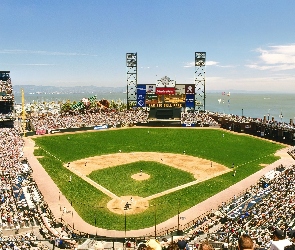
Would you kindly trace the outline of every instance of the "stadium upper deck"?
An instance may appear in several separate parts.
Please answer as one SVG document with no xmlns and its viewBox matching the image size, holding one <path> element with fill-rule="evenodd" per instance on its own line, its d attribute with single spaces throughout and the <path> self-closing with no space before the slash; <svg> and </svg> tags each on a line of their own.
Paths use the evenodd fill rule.
<svg viewBox="0 0 295 250">
<path fill-rule="evenodd" d="M 14 98 L 12 85 L 10 75 L 10 71 L 0 71 L 0 127 L 13 127 L 13 122 L 14 118 L 13 113 L 14 107 Z"/>
</svg>

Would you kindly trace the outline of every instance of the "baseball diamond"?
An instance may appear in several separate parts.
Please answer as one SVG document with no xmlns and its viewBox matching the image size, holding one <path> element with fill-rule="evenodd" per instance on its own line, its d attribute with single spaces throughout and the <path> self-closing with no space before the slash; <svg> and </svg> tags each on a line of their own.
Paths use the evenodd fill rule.
<svg viewBox="0 0 295 250">
<path fill-rule="evenodd" d="M 191 208 L 224 190 L 235 185 L 249 176 L 264 170 L 273 162 L 279 159 L 274 153 L 285 146 L 244 135 L 231 133 L 218 129 L 203 129 L 129 128 L 71 134 L 69 139 L 69 135 L 65 134 L 36 137 L 32 138 L 36 143 L 34 155 L 39 156 L 38 160 L 55 183 L 62 194 L 57 195 L 51 194 L 55 199 L 55 205 L 63 206 L 60 201 L 56 202 L 57 198 L 65 196 L 68 203 L 68 210 L 75 212 L 75 216 L 81 217 L 88 225 L 92 225 L 102 235 L 106 235 L 108 230 L 116 230 L 116 235 L 123 235 L 124 223 L 126 218 L 127 235 L 141 235 L 140 231 L 147 227 L 146 233 L 154 230 L 155 218 L 159 230 L 163 224 L 177 216 L 178 212 L 185 214 Z M 70 225 L 74 219 L 69 215 L 64 215 L 62 219 L 67 220 Z M 210 205 L 217 208 L 222 199 Z M 45 190 L 50 194 L 52 190 Z M 126 210 L 126 203 L 130 204 Z M 174 226 L 178 222 L 174 219 Z M 127 192 L 133 190 L 131 194 Z"/>
</svg>

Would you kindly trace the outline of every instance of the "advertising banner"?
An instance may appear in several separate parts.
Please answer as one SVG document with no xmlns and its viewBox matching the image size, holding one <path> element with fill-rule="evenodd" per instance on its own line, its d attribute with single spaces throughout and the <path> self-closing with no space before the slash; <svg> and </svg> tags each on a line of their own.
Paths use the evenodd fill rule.
<svg viewBox="0 0 295 250">
<path fill-rule="evenodd" d="M 176 85 L 175 90 L 176 95 L 180 95 L 185 94 L 185 91 L 186 87 L 185 86 L 187 85 Z"/>
<path fill-rule="evenodd" d="M 185 85 L 185 94 L 188 94 L 186 95 L 191 94 L 195 94 L 195 86 L 192 84 L 188 85 Z"/>
<path fill-rule="evenodd" d="M 146 85 L 146 93 L 153 94 L 157 93 L 156 92 L 156 85 Z"/>
<path fill-rule="evenodd" d="M 137 107 L 145 107 L 145 94 L 142 94 L 138 93 L 137 96 Z"/>
<path fill-rule="evenodd" d="M 181 125 L 183 126 L 181 127 L 196 127 L 196 124 L 192 123 L 194 124 L 186 123 L 188 124 L 185 123 Z"/>
<path fill-rule="evenodd" d="M 147 94 L 146 97 L 147 100 L 157 100 L 158 98 L 159 97 L 155 94 Z"/>
<path fill-rule="evenodd" d="M 195 105 L 195 95 L 193 94 L 187 94 L 186 97 L 185 102 L 185 106 L 188 107 L 194 107 Z"/>
<path fill-rule="evenodd" d="M 145 101 L 146 89 L 146 85 L 137 85 L 137 105 L 135 106 L 140 107 L 145 107 Z"/>
<path fill-rule="evenodd" d="M 174 95 L 175 93 L 175 88 L 169 88 L 161 87 L 157 87 L 156 90 L 156 94 L 161 95 Z"/>
<path fill-rule="evenodd" d="M 145 99 L 137 99 L 137 107 L 145 107 Z"/>
<path fill-rule="evenodd" d="M 95 130 L 107 129 L 109 127 L 106 125 L 97 125 L 99 126 L 95 126 L 94 129 Z"/>
<path fill-rule="evenodd" d="M 137 95 L 140 94 L 145 95 L 146 93 L 146 85 L 137 85 Z"/>
</svg>

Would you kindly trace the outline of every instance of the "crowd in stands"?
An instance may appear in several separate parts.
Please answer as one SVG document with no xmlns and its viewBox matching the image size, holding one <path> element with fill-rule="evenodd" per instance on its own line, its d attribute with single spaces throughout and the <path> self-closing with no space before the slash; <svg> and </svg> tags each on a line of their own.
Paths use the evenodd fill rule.
<svg viewBox="0 0 295 250">
<path fill-rule="evenodd" d="M 49 131 L 57 129 L 77 128 L 84 127 L 91 127 L 99 125 L 107 125 L 111 127 L 115 127 L 118 126 L 122 127 L 127 126 L 131 126 L 137 123 L 148 123 L 148 118 L 149 114 L 148 111 L 141 109 L 136 109 L 120 111 L 111 109 L 105 109 L 95 112 L 78 113 L 70 114 L 39 115 L 30 116 L 30 120 L 31 124 L 34 131 L 41 130 L 45 130 Z M 181 114 L 181 124 L 199 124 L 199 126 L 217 126 L 218 122 L 211 117 L 209 112 L 202 112 L 196 111 L 191 113 L 183 112 Z"/>
<path fill-rule="evenodd" d="M 18 128 L 0 128 L 0 230 L 0 249 L 29 249 L 35 247 L 39 249 L 49 249 L 48 245 L 39 241 L 41 237 L 49 240 L 60 247 L 60 242 L 56 242 L 57 238 L 73 237 L 72 231 L 63 225 L 62 230 L 57 230 L 58 224 L 39 191 L 37 186 L 32 177 L 32 170 L 23 155 L 24 142 L 21 137 Z M 239 238 L 243 233 L 251 236 L 258 248 L 269 249 L 271 244 L 271 236 L 276 227 L 287 232 L 295 227 L 295 165 L 293 166 L 279 166 L 271 172 L 267 178 L 262 180 L 267 185 L 261 185 L 262 181 L 248 189 L 243 194 L 235 196 L 228 202 L 223 204 L 218 211 L 211 211 L 205 216 L 197 220 L 191 232 L 195 238 L 203 234 L 208 234 L 209 241 L 216 242 L 226 242 L 233 245 L 237 244 Z M 43 129 L 48 131 L 58 129 L 78 127 L 87 127 L 105 124 L 112 126 L 128 126 L 139 122 L 148 123 L 148 112 L 141 109 L 124 111 L 104 110 L 99 112 L 69 115 L 63 115 L 59 114 L 42 116 L 31 116 L 31 123 L 34 130 Z M 211 117 L 212 113 L 204 112 L 181 113 L 181 124 L 198 123 L 202 126 L 216 126 L 217 122 Z M 231 115 L 227 115 L 228 120 L 246 122 L 252 121 L 263 122 L 261 120 Z M 286 124 L 266 121 L 271 126 L 281 126 L 288 128 Z M 289 153 L 295 160 L 295 147 L 289 149 Z M 14 232 L 8 236 L 3 235 L 4 230 Z M 38 228 L 37 233 L 31 228 Z"/>
<path fill-rule="evenodd" d="M 0 80 L 0 89 L 1 97 L 12 97 L 13 95 L 13 90 L 11 82 L 11 79 L 9 78 L 6 80 Z"/>
<path fill-rule="evenodd" d="M 7 236 L 1 237 L 0 248 L 1 249 L 14 249 L 14 250 L 18 249 L 22 250 L 31 249 L 50 249 L 46 245 L 41 243 L 37 238 L 35 234 L 31 232 L 27 232 L 27 233 Z"/>
<path fill-rule="evenodd" d="M 239 237 L 244 234 L 251 236 L 255 243 L 257 249 L 269 249 L 271 245 L 271 241 L 274 230 L 278 229 L 282 231 L 287 235 L 294 230 L 295 226 L 295 165 L 287 167 L 279 166 L 268 174 L 267 177 L 262 178 L 257 184 L 252 186 L 240 195 L 232 197 L 230 201 L 221 205 L 218 211 L 212 211 L 197 220 L 193 228 L 188 231 L 197 239 L 203 234 L 207 234 L 207 238 L 212 242 L 225 242 L 230 245 L 236 246 Z M 293 148 L 292 152 L 294 155 L 295 151 Z"/>
<path fill-rule="evenodd" d="M 129 126 L 138 123 L 148 123 L 149 116 L 149 112 L 143 109 L 137 108 L 139 109 L 126 110 L 120 111 L 116 109 L 107 108 L 101 109 L 95 109 L 87 110 L 82 113 L 78 111 L 67 113 L 62 113 L 59 106 L 55 104 L 50 105 L 41 103 L 39 107 L 30 108 L 30 115 L 29 119 L 31 123 L 31 127 L 34 131 L 41 130 L 49 131 L 56 129 L 78 128 L 85 127 L 91 127 L 99 125 L 107 125 L 110 127 L 120 127 Z M 192 112 L 181 112 L 180 123 L 189 126 L 198 126 L 203 127 L 214 126 L 218 126 L 218 120 L 222 119 L 226 119 L 228 123 L 250 123 L 252 122 L 260 124 L 264 124 L 267 128 L 289 130 L 295 130 L 294 124 L 290 120 L 290 123 L 276 121 L 272 118 L 271 120 L 265 118 L 254 118 L 230 114 L 226 114 L 207 111 L 196 111 Z M 41 113 L 35 110 L 42 110 Z"/>
<path fill-rule="evenodd" d="M 45 244 L 39 241 L 35 232 L 38 232 L 38 236 L 43 236 L 43 239 L 58 238 L 66 237 L 60 233 L 63 231 L 56 231 L 57 222 L 43 198 L 32 176 L 32 171 L 27 161 L 23 156 L 23 152 L 24 142 L 21 137 L 17 128 L 0 128 L 0 217 L 0 249 L 29 249 L 36 246 L 36 249 L 48 249 Z M 64 228 L 63 233 L 71 231 Z"/>
<path fill-rule="evenodd" d="M 213 112 L 208 112 L 207 111 L 208 115 L 217 116 L 221 118 L 225 118 L 230 122 L 248 123 L 252 122 L 261 123 L 265 124 L 267 127 L 279 129 L 295 129 L 295 127 L 292 120 L 289 123 L 277 121 L 272 118 L 273 119 L 266 119 L 266 117 L 262 118 L 255 118 L 242 116 L 230 114 L 224 114 Z"/>
<path fill-rule="evenodd" d="M 294 165 L 292 168 L 286 170 L 273 180 L 267 190 L 263 190 L 263 187 L 256 188 L 250 190 L 250 195 L 257 194 L 264 197 L 246 212 L 241 214 L 236 220 L 226 222 L 220 230 L 223 231 L 231 231 L 232 233 L 231 237 L 233 238 L 238 236 L 239 231 L 249 234 L 256 240 L 258 244 L 268 248 L 271 233 L 275 228 L 279 228 L 284 231 L 290 231 L 295 225 L 295 213 L 294 209 L 295 205 L 294 186 L 295 176 Z M 243 202 L 244 200 L 239 201 Z"/>
<path fill-rule="evenodd" d="M 197 125 L 202 127 L 205 126 L 215 126 L 219 125 L 217 120 L 226 119 L 229 124 L 234 123 L 249 123 L 253 122 L 259 124 L 265 124 L 266 128 L 277 129 L 290 130 L 294 130 L 295 133 L 295 127 L 291 119 L 290 123 L 276 121 L 273 119 L 269 120 L 264 117 L 264 119 L 258 118 L 254 118 L 236 115 L 230 114 L 224 114 L 213 112 L 207 111 L 203 112 L 197 111 L 193 111 L 195 112 L 182 112 L 181 115 L 181 124 L 185 124 L 190 126 L 193 125 Z"/>
<path fill-rule="evenodd" d="M 58 129 L 76 128 L 85 127 L 91 127 L 99 125 L 107 125 L 113 127 L 119 126 L 123 127 L 132 125 L 136 123 L 147 123 L 148 119 L 148 112 L 144 110 L 140 109 L 120 111 L 109 109 L 105 109 L 95 113 L 89 112 L 81 114 L 60 114 L 41 116 L 32 116 L 30 120 L 34 131 L 41 130 L 46 130 L 48 131 Z"/>
<path fill-rule="evenodd" d="M 294 160 L 295 158 L 295 147 L 291 147 L 288 151 L 288 153 Z"/>
<path fill-rule="evenodd" d="M 5 73 L 3 77 L 1 72 L 0 75 L 0 106 L 2 110 L 2 112 L 0 112 L 0 121 L 9 121 L 13 119 L 13 112 L 12 114 L 13 103 L 14 97 L 12 91 L 13 91 L 10 77 L 5 76 Z"/>
<path fill-rule="evenodd" d="M 218 122 L 214 120 L 211 116 L 208 115 L 211 113 L 207 112 L 203 112 L 195 111 L 193 112 L 182 112 L 181 115 L 181 124 L 191 125 L 194 124 L 200 124 L 198 125 L 202 127 L 205 126 L 217 126 L 218 124 Z"/>
</svg>

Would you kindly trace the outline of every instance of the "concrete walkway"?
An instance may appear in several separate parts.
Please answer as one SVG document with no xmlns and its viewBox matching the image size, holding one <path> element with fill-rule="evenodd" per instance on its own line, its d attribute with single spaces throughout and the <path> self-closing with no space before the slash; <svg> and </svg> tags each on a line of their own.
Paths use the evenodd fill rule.
<svg viewBox="0 0 295 250">
<path fill-rule="evenodd" d="M 34 155 L 34 141 L 28 137 L 24 137 L 25 144 L 24 149 L 24 155 L 27 159 L 33 171 L 33 177 L 37 184 L 39 189 L 54 215 L 57 219 L 62 217 L 63 220 L 70 225 L 74 224 L 74 228 L 79 230 L 79 231 L 91 234 L 112 237 L 125 237 L 125 232 L 123 231 L 108 230 L 95 227 L 87 223 L 78 215 L 69 202 L 63 195 Z M 281 164 L 285 167 L 289 167 L 295 163 L 294 159 L 287 154 L 288 148 L 285 148 L 277 152 L 281 159 L 265 167 L 247 178 L 223 191 L 200 203 L 181 213 L 180 216 L 186 219 L 180 221 L 181 224 L 185 224 L 204 214 L 212 209 L 216 210 L 221 203 L 229 200 L 235 195 L 237 195 L 252 185 L 256 184 L 261 177 Z M 148 228 L 137 230 L 131 230 L 126 232 L 126 237 L 139 237 L 145 235 L 154 235 L 155 226 Z M 178 214 L 168 220 L 157 225 L 156 227 L 158 231 L 175 227 L 178 222 Z M 71 212 L 63 214 L 63 209 L 64 207 Z"/>
</svg>

